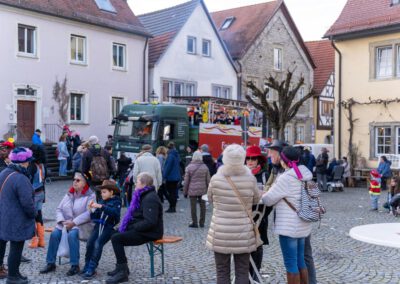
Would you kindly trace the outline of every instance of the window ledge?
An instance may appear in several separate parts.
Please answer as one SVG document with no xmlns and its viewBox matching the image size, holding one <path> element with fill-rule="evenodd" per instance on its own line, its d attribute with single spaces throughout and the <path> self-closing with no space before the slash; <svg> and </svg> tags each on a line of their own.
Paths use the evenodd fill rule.
<svg viewBox="0 0 400 284">
<path fill-rule="evenodd" d="M 373 82 L 380 82 L 389 81 L 396 80 L 400 80 L 400 76 L 398 77 L 392 77 L 376 78 L 372 78 L 368 81 Z"/>
<path fill-rule="evenodd" d="M 122 72 L 127 72 L 127 70 L 128 69 L 124 68 L 114 66 L 113 65 L 112 70 Z"/>
<path fill-rule="evenodd" d="M 72 65 L 74 65 L 86 67 L 89 65 L 85 62 L 75 61 L 70 61 L 71 66 Z"/>
<path fill-rule="evenodd" d="M 34 59 L 38 59 L 38 56 L 35 54 L 20 52 L 18 52 L 17 55 L 19 57 Z"/>
</svg>

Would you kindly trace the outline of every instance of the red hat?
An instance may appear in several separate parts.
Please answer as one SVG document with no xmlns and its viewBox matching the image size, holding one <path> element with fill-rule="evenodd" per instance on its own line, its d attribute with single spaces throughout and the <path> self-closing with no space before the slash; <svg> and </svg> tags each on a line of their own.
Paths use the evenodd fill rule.
<svg viewBox="0 0 400 284">
<path fill-rule="evenodd" d="M 370 173 L 372 177 L 377 178 L 381 178 L 381 173 L 380 175 L 378 171 L 374 169 L 373 171 L 372 169 Z"/>
<path fill-rule="evenodd" d="M 255 146 L 251 146 L 247 147 L 246 152 L 246 157 L 260 157 L 260 158 L 264 163 L 266 160 L 265 156 L 261 153 L 261 148 L 259 146 L 253 145 Z"/>
</svg>

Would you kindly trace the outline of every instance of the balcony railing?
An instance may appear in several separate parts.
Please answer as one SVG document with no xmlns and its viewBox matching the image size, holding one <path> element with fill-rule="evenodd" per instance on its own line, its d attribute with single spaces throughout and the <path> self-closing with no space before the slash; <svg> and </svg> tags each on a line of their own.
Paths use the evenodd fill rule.
<svg viewBox="0 0 400 284">
<path fill-rule="evenodd" d="M 61 126 L 57 124 L 44 124 L 44 131 L 46 139 L 45 143 L 46 142 L 49 143 L 53 143 L 58 142 L 63 130 Z"/>
</svg>

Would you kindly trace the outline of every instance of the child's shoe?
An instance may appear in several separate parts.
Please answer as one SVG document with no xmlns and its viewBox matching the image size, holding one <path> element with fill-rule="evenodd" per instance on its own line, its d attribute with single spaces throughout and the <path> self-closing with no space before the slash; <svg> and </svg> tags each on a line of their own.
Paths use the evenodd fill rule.
<svg viewBox="0 0 400 284">
<path fill-rule="evenodd" d="M 96 271 L 91 269 L 88 269 L 83 276 L 84 279 L 86 280 L 90 280 L 95 277 L 96 273 Z"/>
<path fill-rule="evenodd" d="M 83 277 L 84 275 L 87 271 L 89 266 L 89 261 L 87 264 L 86 262 L 84 268 L 80 271 L 79 275 Z"/>
</svg>

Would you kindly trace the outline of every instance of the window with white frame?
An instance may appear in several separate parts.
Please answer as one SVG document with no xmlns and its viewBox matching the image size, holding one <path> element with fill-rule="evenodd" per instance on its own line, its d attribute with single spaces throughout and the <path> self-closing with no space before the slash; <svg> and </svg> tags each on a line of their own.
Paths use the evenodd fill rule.
<svg viewBox="0 0 400 284">
<path fill-rule="evenodd" d="M 400 45 L 397 45 L 396 48 L 396 75 L 398 77 L 400 77 Z"/>
<path fill-rule="evenodd" d="M 163 101 L 168 101 L 170 96 L 196 96 L 197 94 L 197 84 L 194 82 L 186 82 L 178 80 L 164 80 L 163 79 L 162 84 Z"/>
<path fill-rule="evenodd" d="M 71 62 L 78 63 L 86 63 L 86 38 L 82 36 L 72 35 L 70 40 L 71 42 Z"/>
<path fill-rule="evenodd" d="M 192 54 L 196 54 L 196 37 L 190 36 L 188 36 L 187 39 L 187 53 Z"/>
<path fill-rule="evenodd" d="M 274 48 L 274 69 L 280 71 L 282 70 L 282 49 L 280 48 Z"/>
<path fill-rule="evenodd" d="M 212 87 L 212 96 L 215 97 L 220 98 L 231 99 L 232 88 L 228 86 L 214 85 Z"/>
<path fill-rule="evenodd" d="M 185 96 L 193 96 L 197 95 L 195 93 L 195 84 L 191 83 L 186 83 L 185 86 Z"/>
<path fill-rule="evenodd" d="M 84 118 L 83 114 L 84 104 L 84 96 L 83 94 L 71 93 L 70 96 L 70 121 L 75 122 L 83 122 Z"/>
<path fill-rule="evenodd" d="M 99 9 L 102 10 L 109 12 L 115 13 L 116 11 L 113 5 L 111 4 L 110 0 L 95 0 L 96 3 Z"/>
<path fill-rule="evenodd" d="M 111 108 L 112 118 L 114 118 L 118 116 L 121 111 L 124 104 L 124 98 L 118 97 L 112 97 L 112 103 Z"/>
<path fill-rule="evenodd" d="M 292 134 L 292 129 L 291 125 L 286 125 L 285 129 L 284 130 L 284 135 L 285 141 L 290 142 L 291 142 Z"/>
<path fill-rule="evenodd" d="M 297 135 L 296 140 L 298 142 L 304 142 L 305 140 L 305 126 L 301 125 L 298 125 L 296 129 L 296 137 Z"/>
<path fill-rule="evenodd" d="M 387 46 L 385 47 L 377 47 L 376 50 L 376 78 L 385 78 L 392 77 L 393 73 L 392 74 L 393 68 L 393 47 L 391 46 Z"/>
<path fill-rule="evenodd" d="M 34 27 L 21 24 L 18 24 L 18 52 L 23 53 L 31 55 L 36 55 L 36 28 Z"/>
<path fill-rule="evenodd" d="M 206 57 L 210 57 L 211 55 L 211 42 L 212 41 L 208 40 L 203 39 L 202 44 L 202 55 Z"/>
<path fill-rule="evenodd" d="M 384 154 L 390 154 L 391 152 L 392 135 L 391 131 L 391 127 L 376 127 L 375 132 L 375 148 L 376 146 L 375 152 L 376 156 Z"/>
<path fill-rule="evenodd" d="M 126 45 L 117 43 L 113 43 L 113 65 L 115 68 L 122 69 L 126 69 Z"/>
<path fill-rule="evenodd" d="M 180 82 L 174 82 L 174 96 L 183 96 L 184 94 L 184 83 Z"/>
<path fill-rule="evenodd" d="M 32 88 L 18 88 L 17 91 L 17 95 L 20 96 L 33 96 L 33 97 L 37 96 L 37 90 L 36 90 Z"/>
</svg>

